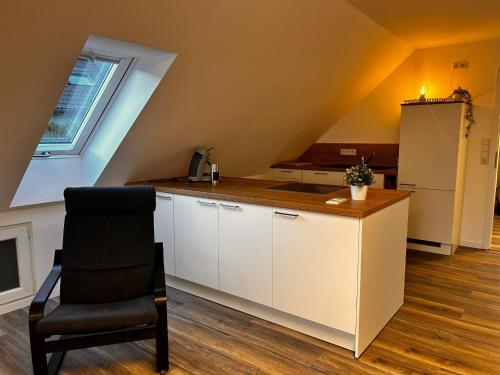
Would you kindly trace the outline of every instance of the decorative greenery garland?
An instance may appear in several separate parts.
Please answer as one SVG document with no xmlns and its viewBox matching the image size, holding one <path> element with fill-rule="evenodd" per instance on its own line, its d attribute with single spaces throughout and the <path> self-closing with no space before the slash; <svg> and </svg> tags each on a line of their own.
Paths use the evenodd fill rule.
<svg viewBox="0 0 500 375">
<path fill-rule="evenodd" d="M 468 90 L 464 89 L 463 90 L 460 86 L 452 92 L 449 98 L 456 101 L 463 101 L 467 106 L 465 117 L 467 121 L 466 131 L 465 136 L 468 137 L 470 133 L 471 128 L 475 123 L 474 117 L 473 108 L 472 96 Z"/>
</svg>

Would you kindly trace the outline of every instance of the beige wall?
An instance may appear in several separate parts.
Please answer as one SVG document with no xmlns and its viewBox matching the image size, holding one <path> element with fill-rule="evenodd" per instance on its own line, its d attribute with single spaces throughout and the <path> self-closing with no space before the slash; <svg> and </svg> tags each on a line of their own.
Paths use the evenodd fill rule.
<svg viewBox="0 0 500 375">
<path fill-rule="evenodd" d="M 384 142 L 391 143 L 399 141 L 400 102 L 404 99 L 418 97 L 419 87 L 423 84 L 429 87 L 429 97 L 447 97 L 458 85 L 467 89 L 473 94 L 476 122 L 469 140 L 462 232 L 462 242 L 467 245 L 481 247 L 487 240 L 492 186 L 491 175 L 494 159 L 494 146 L 490 151 L 490 165 L 482 166 L 479 162 L 481 140 L 485 138 L 493 139 L 497 128 L 499 107 L 495 104 L 497 69 L 500 64 L 500 40 L 418 50 L 414 52 L 388 77 L 350 112 L 337 122 L 320 138 L 317 142 Z M 469 60 L 469 69 L 453 72 L 451 66 L 454 61 Z"/>
<path fill-rule="evenodd" d="M 410 49 L 400 40 L 343 0 L 256 0 L 252 1 L 220 0 L 153 0 L 146 2 L 131 0 L 89 0 L 84 2 L 27 0 L 4 3 L 0 15 L 0 31 L 2 86 L 0 92 L 0 123 L 2 138 L 0 150 L 0 212 L 7 209 L 61 92 L 75 59 L 89 34 L 96 34 L 178 53 L 176 60 L 98 181 L 105 184 L 185 174 L 194 146 L 217 145 L 214 156 L 220 164 L 222 174 L 239 176 L 260 173 L 276 161 L 297 156 L 390 73 L 408 54 Z"/>
</svg>

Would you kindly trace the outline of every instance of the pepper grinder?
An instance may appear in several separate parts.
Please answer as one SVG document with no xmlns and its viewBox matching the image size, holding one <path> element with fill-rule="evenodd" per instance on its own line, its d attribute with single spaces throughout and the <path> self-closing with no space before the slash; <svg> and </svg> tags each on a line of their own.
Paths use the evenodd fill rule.
<svg viewBox="0 0 500 375">
<path fill-rule="evenodd" d="M 211 166 L 211 181 L 213 185 L 217 185 L 220 182 L 219 167 L 217 163 L 212 163 Z"/>
</svg>

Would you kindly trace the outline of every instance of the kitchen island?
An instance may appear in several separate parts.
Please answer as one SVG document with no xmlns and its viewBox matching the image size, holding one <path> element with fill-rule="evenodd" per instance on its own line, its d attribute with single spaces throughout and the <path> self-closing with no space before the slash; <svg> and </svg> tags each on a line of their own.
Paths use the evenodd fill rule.
<svg viewBox="0 0 500 375">
<path fill-rule="evenodd" d="M 157 192 L 157 207 L 155 215 L 155 238 L 164 243 L 166 272 L 168 285 L 352 350 L 358 358 L 403 303 L 407 226 L 409 193 L 402 191 L 370 189 L 366 201 L 347 201 L 339 205 L 327 205 L 324 201 L 336 197 L 350 197 L 349 189 L 344 187 L 326 194 L 315 194 L 290 191 L 276 190 L 283 182 L 229 178 L 224 178 L 219 185 L 170 181 L 148 181 L 140 183 L 154 185 Z"/>
</svg>

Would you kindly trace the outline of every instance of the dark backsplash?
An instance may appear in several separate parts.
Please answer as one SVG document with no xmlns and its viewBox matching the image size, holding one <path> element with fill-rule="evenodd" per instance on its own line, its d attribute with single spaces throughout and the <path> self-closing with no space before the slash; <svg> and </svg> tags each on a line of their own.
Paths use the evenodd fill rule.
<svg viewBox="0 0 500 375">
<path fill-rule="evenodd" d="M 366 158 L 373 153 L 376 154 L 370 159 L 369 166 L 397 167 L 397 161 L 399 150 L 399 144 L 379 144 L 357 143 L 315 143 L 296 160 L 299 162 L 311 162 L 315 164 L 339 164 L 350 165 L 360 163 L 362 157 Z M 357 153 L 355 156 L 339 154 L 341 149 L 356 149 Z"/>
</svg>

